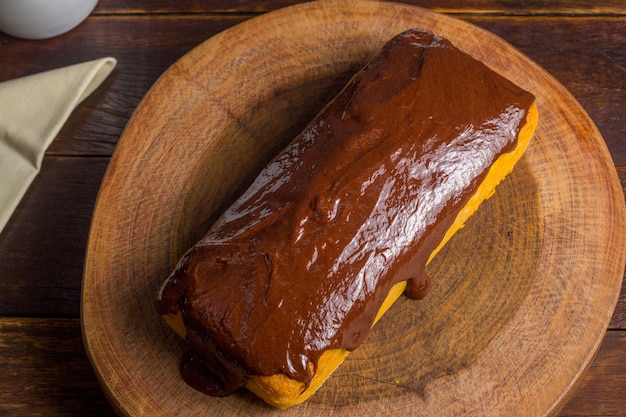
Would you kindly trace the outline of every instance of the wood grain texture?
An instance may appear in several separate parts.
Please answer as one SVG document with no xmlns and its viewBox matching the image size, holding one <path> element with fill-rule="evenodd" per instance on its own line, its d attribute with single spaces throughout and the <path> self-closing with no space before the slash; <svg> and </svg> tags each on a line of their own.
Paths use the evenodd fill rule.
<svg viewBox="0 0 626 417">
<path fill-rule="evenodd" d="M 0 415 L 16 417 L 21 416 L 60 416 L 77 415 L 99 417 L 112 417 L 114 414 L 98 385 L 92 369 L 89 365 L 84 349 L 78 320 L 18 318 L 0 318 L 0 367 L 2 374 L 0 381 Z"/>
<path fill-rule="evenodd" d="M 609 324 L 609 329 L 615 329 L 626 330 L 626 272 L 622 283 L 622 287 L 614 313 Z M 625 195 L 626 195 L 626 167 L 622 166 L 618 166 L 617 170 L 621 185 Z"/>
<path fill-rule="evenodd" d="M 173 62 L 204 40 L 245 19 L 241 17 L 199 18 L 185 18 L 170 16 L 155 17 L 146 16 L 139 18 L 120 17 L 112 18 L 91 17 L 73 31 L 44 42 L 36 42 L 12 38 L 0 34 L 0 47 L 5 54 L 21 58 L 0 70 L 0 81 L 107 56 L 115 57 L 118 61 L 116 68 L 103 84 L 73 113 L 72 118 L 64 126 L 48 150 L 47 155 L 111 155 L 119 137 L 132 112 L 153 83 Z M 71 54 L 62 51 L 71 50 Z"/>
<path fill-rule="evenodd" d="M 596 353 L 618 296 L 624 269 L 624 198 L 606 145 L 583 109 L 556 80 L 499 39 L 472 26 L 421 9 L 337 2 L 304 6 L 269 14 L 222 34 L 189 53 L 160 79 L 132 118 L 104 180 L 88 248 L 83 295 L 83 328 L 88 351 L 106 390 L 123 414 L 180 414 L 229 415 L 273 413 L 251 395 L 243 393 L 223 399 L 209 398 L 188 388 L 176 374 L 182 345 L 154 313 L 153 302 L 157 289 L 182 252 L 205 232 L 213 214 L 320 106 L 334 90 L 392 35 L 413 25 L 432 29 L 536 94 L 541 115 L 539 130 L 523 161 L 484 208 L 434 262 L 431 273 L 437 283 L 431 296 L 422 303 L 402 301 L 377 325 L 371 337 L 307 404 L 288 411 L 286 415 L 325 415 L 337 408 L 347 415 L 387 413 L 457 415 L 510 415 L 523 409 L 525 415 L 555 414 Z M 187 162 L 172 173 L 182 159 Z"/>
<path fill-rule="evenodd" d="M 12 318 L 7 316 L 78 317 L 82 266 L 91 210 L 100 181 L 117 141 L 133 110 L 158 76 L 177 59 L 207 38 L 252 16 L 297 2 L 288 0 L 239 1 L 100 0 L 95 16 L 65 35 L 45 41 L 23 41 L 0 34 L 0 48 L 4 65 L 0 65 L 0 81 L 106 55 L 119 58 L 118 67 L 105 84 L 74 113 L 52 146 L 39 176 L 12 220 L 12 232 L 0 232 L 0 330 L 0 370 L 10 370 L 11 378 L 0 378 L 0 415 L 21 416 L 114 416 L 87 363 L 82 345 L 78 320 Z M 417 0 L 408 2 L 448 13 L 492 31 L 507 40 L 545 68 L 572 92 L 595 122 L 606 140 L 617 164 L 626 165 L 623 116 L 624 112 L 623 82 L 624 52 L 624 2 L 620 0 L 517 1 L 499 0 Z M 595 360 L 560 415 L 565 416 L 583 415 L 608 416 L 625 415 L 626 398 L 623 394 L 625 368 L 623 360 L 626 348 L 623 332 L 609 330 Z M 623 281 L 618 304 L 609 325 L 610 329 L 626 329 L 626 285 Z M 623 187 L 626 191 L 626 166 L 617 166 Z M 58 157 L 72 154 L 74 159 Z"/>
<path fill-rule="evenodd" d="M 6 377 L 0 379 L 0 414 L 15 417 L 30 417 L 37 416 L 54 417 L 67 416 L 114 417 L 115 413 L 107 401 L 88 362 L 82 341 L 79 319 L 0 318 L 0 368 Z M 579 387 L 559 416 L 619 415 L 626 406 L 626 398 L 623 394 L 624 378 L 626 374 L 626 357 L 622 354 L 626 349 L 626 332 L 612 331 L 607 334 L 593 363 L 581 380 Z M 612 384 L 604 383 L 608 379 Z"/>
<path fill-rule="evenodd" d="M 0 46 L 5 56 L 20 56 L 19 60 L 0 69 L 0 81 L 104 56 L 112 56 L 118 59 L 117 68 L 104 84 L 77 109 L 72 118 L 63 128 L 49 149 L 48 155 L 89 155 L 110 156 L 131 114 L 150 87 L 163 72 L 180 57 L 203 41 L 225 29 L 248 19 L 254 15 L 218 16 L 158 16 L 98 16 L 90 18 L 75 30 L 56 38 L 42 42 L 26 41 L 0 35 Z M 559 18 L 551 16 L 529 17 L 488 17 L 462 16 L 463 20 L 482 27 L 505 39 L 551 73 L 575 96 L 595 122 L 608 145 L 616 164 L 626 166 L 626 125 L 622 122 L 626 104 L 622 97 L 626 88 L 624 72 L 626 58 L 621 51 L 626 40 L 623 28 L 626 24 L 626 17 L 607 19 L 589 17 Z M 58 52 L 71 49 L 72 55 Z M 560 60 L 552 59 L 558 52 Z"/>
<path fill-rule="evenodd" d="M 626 386 L 626 357 L 623 353 L 626 348 L 626 332 L 620 331 L 608 332 L 599 351 L 598 356 L 588 371 L 582 378 L 575 393 L 561 412 L 561 416 L 616 416 L 623 415 L 623 411 L 626 404 L 626 398 L 623 391 Z M 609 383 L 600 384 L 596 383 L 600 379 Z"/>
<path fill-rule="evenodd" d="M 626 14 L 626 7 L 621 0 L 604 0 L 600 2 L 592 0 L 555 1 L 545 0 L 528 0 L 521 2 L 517 0 L 401 0 L 399 2 L 432 9 L 439 12 L 450 13 L 485 13 L 492 14 L 496 13 L 509 15 L 516 14 Z M 186 6 L 191 13 L 234 13 L 265 12 L 296 4 L 302 2 L 293 0 L 265 0 L 261 1 L 239 0 L 229 0 L 225 1 L 215 0 L 204 1 L 200 0 L 188 1 Z M 167 13 L 176 12 L 180 6 L 171 0 L 143 0 L 132 2 L 121 0 L 101 0 L 95 13 Z"/>
<path fill-rule="evenodd" d="M 0 236 L 0 316 L 46 315 L 51 316 L 78 316 L 80 305 L 80 292 L 84 255 L 91 218 L 98 188 L 108 163 L 108 158 L 85 158 L 49 157 L 44 160 L 40 174 L 36 177 Z"/>
<path fill-rule="evenodd" d="M 49 188 L 62 187 L 57 182 L 82 180 L 82 186 L 72 188 L 71 201 L 92 201 L 97 192 L 107 161 L 97 161 L 97 169 L 89 170 L 89 159 L 48 169 L 49 164 L 57 164 L 59 155 L 110 157 L 132 112 L 153 83 L 173 62 L 207 38 L 248 18 L 243 16 L 185 16 L 183 25 L 173 16 L 103 16 L 87 20 L 84 25 L 63 36 L 42 42 L 24 41 L 0 35 L 0 44 L 6 57 L 19 57 L 10 65 L 0 66 L 0 81 L 106 55 L 116 56 L 119 60 L 118 67 L 105 83 L 74 112 L 50 148 L 38 181 L 50 185 L 31 187 L 29 197 L 36 205 L 22 214 L 14 216 L 12 228 L 29 233 L 0 233 L 0 276 L 7 279 L 0 281 L 5 297 L 0 303 L 0 314 L 77 315 L 79 308 L 79 293 L 89 214 L 79 212 L 85 205 L 72 205 L 64 218 L 53 207 L 63 207 L 54 201 L 63 193 L 49 192 Z M 462 17 L 467 21 L 492 31 L 515 46 L 557 78 L 580 102 L 595 122 L 607 143 L 615 163 L 626 164 L 626 126 L 623 122 L 626 106 L 622 93 L 626 87 L 622 73 L 626 58 L 620 48 L 626 41 L 623 29 L 625 19 L 532 17 Z M 60 245 L 55 234 L 50 232 L 51 225 L 41 226 L 48 212 L 56 213 L 55 219 L 78 218 L 77 229 L 68 231 L 71 236 Z M 610 327 L 626 329 L 626 314 L 620 304 Z M 49 248 L 63 247 L 65 251 L 53 250 L 54 255 L 46 258 L 50 265 L 40 262 L 40 254 L 34 247 Z M 42 277 L 43 282 L 34 291 L 26 293 L 20 290 L 29 284 L 30 277 Z M 43 297 L 43 295 L 59 293 L 60 275 L 72 291 L 62 291 L 63 297 Z M 608 36 L 599 38 L 606 29 Z M 72 54 L 59 53 L 71 49 Z M 581 58 L 580 50 L 588 51 Z M 581 38 L 578 33 L 591 34 Z M 559 53 L 558 61 L 552 58 Z"/>
</svg>

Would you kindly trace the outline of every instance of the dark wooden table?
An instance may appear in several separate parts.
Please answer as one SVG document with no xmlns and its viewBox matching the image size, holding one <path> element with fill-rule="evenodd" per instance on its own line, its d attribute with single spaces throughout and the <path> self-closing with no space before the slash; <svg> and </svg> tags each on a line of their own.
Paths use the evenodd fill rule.
<svg viewBox="0 0 626 417">
<path fill-rule="evenodd" d="M 287 0 L 239 1 L 101 0 L 93 14 L 78 29 L 49 40 L 27 41 L 0 34 L 0 81 L 105 56 L 118 58 L 118 66 L 104 84 L 75 111 L 48 150 L 40 172 L 0 237 L 0 415 L 12 416 L 110 416 L 114 415 L 98 384 L 83 348 L 79 316 L 83 261 L 91 216 L 98 189 L 120 134 L 137 104 L 160 74 L 195 45 L 225 29 L 262 13 L 295 3 Z M 414 0 L 408 2 L 476 24 L 504 38 L 551 73 L 581 102 L 604 136 L 622 184 L 626 185 L 626 6 L 623 0 L 531 0 L 522 2 L 510 0 Z M 626 284 L 623 284 L 619 301 L 599 353 L 560 414 L 564 416 L 626 416 Z"/>
</svg>

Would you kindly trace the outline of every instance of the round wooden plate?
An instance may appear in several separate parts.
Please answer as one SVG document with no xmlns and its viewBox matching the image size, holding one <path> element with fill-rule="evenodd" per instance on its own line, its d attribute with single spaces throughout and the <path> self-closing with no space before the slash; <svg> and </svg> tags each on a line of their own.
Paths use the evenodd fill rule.
<svg viewBox="0 0 626 417">
<path fill-rule="evenodd" d="M 428 268 L 435 286 L 425 301 L 400 300 L 377 325 L 366 340 L 308 402 L 279 414 L 283 416 L 370 415 L 421 415 L 458 416 L 551 415 L 557 411 L 596 354 L 616 303 L 624 269 L 624 199 L 614 166 L 597 129 L 576 100 L 545 71 L 498 37 L 461 21 L 411 6 L 355 1 L 331 1 L 294 6 L 257 17 L 207 40 L 168 69 L 145 97 L 126 128 L 102 184 L 93 219 L 86 258 L 82 306 L 82 321 L 86 349 L 107 396 L 120 415 L 198 416 L 273 415 L 278 413 L 245 390 L 227 398 L 210 398 L 190 388 L 179 377 L 178 368 L 184 345 L 154 312 L 155 294 L 181 254 L 205 233 L 217 213 L 236 196 L 268 159 L 278 152 L 389 38 L 409 27 L 422 27 L 437 33 L 536 95 L 540 116 L 539 127 L 523 160 Z"/>
</svg>

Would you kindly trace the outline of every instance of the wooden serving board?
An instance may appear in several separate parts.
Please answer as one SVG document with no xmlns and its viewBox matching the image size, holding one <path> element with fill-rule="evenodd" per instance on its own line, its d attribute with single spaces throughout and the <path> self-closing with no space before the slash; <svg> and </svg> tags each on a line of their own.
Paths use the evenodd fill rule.
<svg viewBox="0 0 626 417">
<path fill-rule="evenodd" d="M 591 362 L 601 342 L 618 296 L 625 262 L 624 235 L 625 210 L 622 190 L 602 137 L 578 102 L 549 74 L 498 37 L 461 21 L 411 6 L 359 1 L 331 1 L 298 5 L 257 17 L 207 40 L 168 69 L 148 93 L 129 122 L 106 173 L 96 205 L 86 258 L 82 305 L 84 341 L 92 364 L 110 401 L 120 415 L 201 416 L 275 415 L 279 413 L 245 391 L 226 398 L 210 398 L 186 386 L 177 373 L 184 345 L 156 314 L 154 306 L 157 291 L 183 252 L 205 233 L 217 213 L 240 192 L 267 160 L 277 153 L 390 37 L 410 27 L 426 28 L 445 38 L 536 95 L 540 116 L 538 129 L 525 156 L 512 173 L 429 266 L 435 288 L 422 302 L 401 298 L 372 331 L 367 340 L 308 402 L 283 412 L 281 416 L 371 415 L 460 416 L 554 415 Z"/>
</svg>

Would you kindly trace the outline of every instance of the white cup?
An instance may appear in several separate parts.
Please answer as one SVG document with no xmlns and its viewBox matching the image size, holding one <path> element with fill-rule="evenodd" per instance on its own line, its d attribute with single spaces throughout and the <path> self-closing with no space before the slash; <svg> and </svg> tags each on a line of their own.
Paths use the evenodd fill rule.
<svg viewBox="0 0 626 417">
<path fill-rule="evenodd" d="M 13 36 L 26 39 L 43 39 L 53 37 L 71 30 L 84 20 L 94 9 L 98 0 L 0 0 L 0 31 Z"/>
</svg>

